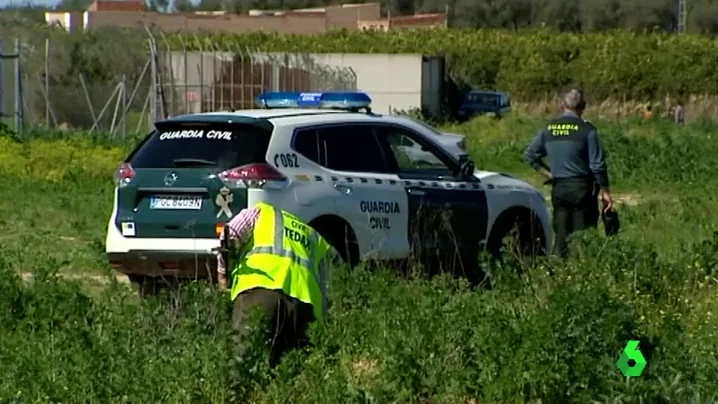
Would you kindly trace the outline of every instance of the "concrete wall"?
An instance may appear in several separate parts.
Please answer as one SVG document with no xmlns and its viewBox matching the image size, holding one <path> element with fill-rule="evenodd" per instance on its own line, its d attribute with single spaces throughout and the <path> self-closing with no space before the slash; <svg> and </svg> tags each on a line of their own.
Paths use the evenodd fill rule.
<svg viewBox="0 0 718 404">
<path fill-rule="evenodd" d="M 348 53 L 344 54 L 311 54 L 317 63 L 351 68 L 357 76 L 357 90 L 365 92 L 372 98 L 372 107 L 374 111 L 381 113 L 389 113 L 391 109 L 405 110 L 420 107 L 422 99 L 422 55 L 418 54 L 355 54 Z"/>
<path fill-rule="evenodd" d="M 345 28 L 351 30 L 356 30 L 358 20 L 372 20 L 381 18 L 381 3 L 369 3 L 367 4 L 358 4 L 346 5 L 342 7 L 326 7 L 326 30 Z"/>
<path fill-rule="evenodd" d="M 184 31 L 189 32 L 197 32 L 201 31 L 231 33 L 243 33 L 255 31 L 281 32 L 303 34 L 314 34 L 323 33 L 328 30 L 344 28 L 352 30 L 357 30 L 357 21 L 361 19 L 376 19 L 380 18 L 381 7 L 379 3 L 371 3 L 355 5 L 326 7 L 324 11 L 312 12 L 286 12 L 279 16 L 265 15 L 255 16 L 232 14 L 213 15 L 190 13 L 168 13 L 125 11 L 100 11 L 88 10 L 85 17 L 86 21 L 85 28 L 94 28 L 106 26 L 114 26 L 132 28 L 144 25 L 156 27 L 166 32 Z"/>
<path fill-rule="evenodd" d="M 251 60 L 255 65 L 260 64 L 266 67 L 254 67 L 253 77 L 240 83 L 240 79 L 234 79 L 235 94 L 243 94 L 246 89 L 251 87 L 244 99 L 249 100 L 253 99 L 253 95 L 261 91 L 310 91 L 333 90 L 337 88 L 301 88 L 296 84 L 297 70 L 307 70 L 310 76 L 321 76 L 320 69 L 324 67 L 330 67 L 342 72 L 341 75 L 348 76 L 348 71 L 356 82 L 356 90 L 366 92 L 372 99 L 372 109 L 379 113 L 388 113 L 392 110 L 408 110 L 422 107 L 422 99 L 431 100 L 431 94 L 427 94 L 426 87 L 433 91 L 435 84 L 427 83 L 423 74 L 424 61 L 421 54 L 307 54 L 300 57 L 293 55 L 285 60 L 283 53 L 257 53 L 252 55 Z M 225 72 L 233 55 L 226 53 L 173 52 L 165 59 L 172 70 L 173 83 L 168 83 L 183 99 L 185 89 L 209 97 L 212 92 L 212 82 L 220 88 L 220 81 L 227 88 L 229 80 L 220 78 L 221 60 L 225 61 Z M 250 68 L 239 62 L 235 62 L 231 65 L 238 70 L 242 65 L 245 72 L 234 75 L 248 78 L 247 72 Z M 191 112 L 199 112 L 200 100 L 190 102 Z M 239 104 L 235 96 L 235 106 Z"/>
<path fill-rule="evenodd" d="M 245 33 L 255 31 L 282 32 L 290 32 L 300 34 L 316 34 L 326 32 L 326 18 L 322 15 L 310 15 L 259 16 L 231 15 L 167 14 L 148 12 L 132 12 L 115 11 L 111 12 L 86 12 L 86 28 L 96 28 L 106 26 L 114 26 L 128 28 L 140 27 L 144 25 L 151 27 L 156 27 L 166 32 L 198 32 L 203 31 L 229 33 Z"/>
</svg>

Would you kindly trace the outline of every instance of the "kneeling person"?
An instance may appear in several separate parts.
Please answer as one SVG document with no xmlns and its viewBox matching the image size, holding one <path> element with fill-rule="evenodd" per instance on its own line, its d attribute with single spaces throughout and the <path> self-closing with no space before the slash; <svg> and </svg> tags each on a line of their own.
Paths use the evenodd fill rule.
<svg viewBox="0 0 718 404">
<path fill-rule="evenodd" d="M 309 226 L 293 215 L 265 203 L 259 203 L 255 207 L 244 209 L 228 222 L 230 271 L 229 276 L 222 256 L 218 254 L 218 274 L 220 287 L 223 291 L 231 279 L 230 297 L 234 303 L 232 324 L 236 333 L 238 353 L 241 358 L 246 349 L 245 342 L 250 330 L 246 322 L 253 307 L 258 306 L 266 316 L 265 329 L 272 334 L 272 342 L 270 364 L 274 367 L 285 350 L 301 346 L 306 342 L 306 330 L 309 324 L 317 320 L 321 322 L 325 320 L 327 305 L 327 265 L 338 256 L 328 242 Z"/>
</svg>

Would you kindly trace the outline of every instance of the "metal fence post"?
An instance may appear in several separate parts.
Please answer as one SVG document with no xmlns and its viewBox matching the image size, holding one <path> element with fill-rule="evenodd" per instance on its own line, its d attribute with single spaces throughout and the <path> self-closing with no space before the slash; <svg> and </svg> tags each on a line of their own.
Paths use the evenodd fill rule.
<svg viewBox="0 0 718 404">
<path fill-rule="evenodd" d="M 156 121 L 157 113 L 157 95 L 158 93 L 156 76 L 157 74 L 157 68 L 151 44 L 151 39 L 147 39 L 150 46 L 151 71 L 151 94 L 149 119 L 148 119 L 150 126 Z"/>
<path fill-rule="evenodd" d="M 3 54 L 3 41 L 4 40 L 0 39 L 0 119 L 5 116 L 4 113 L 4 85 L 3 81 L 4 77 L 3 70 L 4 61 Z"/>
<path fill-rule="evenodd" d="M 127 119 L 128 115 L 127 106 L 127 95 L 126 90 L 127 78 L 124 73 L 122 76 L 122 115 L 121 119 L 122 129 L 122 136 L 125 137 L 127 136 Z"/>
<path fill-rule="evenodd" d="M 45 67 L 44 65 L 45 73 L 45 78 L 44 82 L 46 98 L 45 101 L 45 115 L 46 127 L 50 129 L 50 106 L 49 75 L 49 59 L 50 43 L 50 39 L 46 37 L 45 46 Z"/>
<path fill-rule="evenodd" d="M 23 94 L 22 89 L 22 78 L 20 54 L 20 40 L 16 38 L 15 43 L 15 128 L 17 133 L 22 133 L 23 129 L 23 105 L 22 98 Z"/>
</svg>

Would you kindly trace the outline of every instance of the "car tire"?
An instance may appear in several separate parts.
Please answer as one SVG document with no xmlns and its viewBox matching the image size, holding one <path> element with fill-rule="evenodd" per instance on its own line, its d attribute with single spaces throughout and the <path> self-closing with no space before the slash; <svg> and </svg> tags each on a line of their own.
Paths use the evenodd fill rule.
<svg viewBox="0 0 718 404">
<path fill-rule="evenodd" d="M 342 261 L 352 268 L 359 264 L 359 246 L 354 232 L 350 225 L 341 219 L 329 217 L 322 217 L 310 223 L 310 226 L 316 231 L 331 245 L 335 248 L 341 257 Z"/>
<path fill-rule="evenodd" d="M 532 259 L 545 254 L 544 247 L 542 225 L 535 215 L 522 213 L 511 214 L 501 218 L 496 228 L 492 233 L 486 247 L 486 249 L 494 259 L 500 262 L 503 261 L 503 257 L 502 250 L 508 249 L 507 253 L 519 255 L 520 257 Z"/>
</svg>

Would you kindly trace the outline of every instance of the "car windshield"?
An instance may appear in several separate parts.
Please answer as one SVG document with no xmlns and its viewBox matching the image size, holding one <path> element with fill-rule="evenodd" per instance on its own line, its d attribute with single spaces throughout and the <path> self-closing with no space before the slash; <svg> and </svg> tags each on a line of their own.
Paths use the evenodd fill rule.
<svg viewBox="0 0 718 404">
<path fill-rule="evenodd" d="M 485 93 L 471 93 L 467 95 L 465 102 L 473 104 L 490 105 L 498 105 L 499 100 L 499 96 L 495 94 Z"/>
<path fill-rule="evenodd" d="M 247 164 L 265 161 L 271 130 L 248 124 L 206 123 L 168 123 L 160 126 L 152 133 L 150 137 L 130 158 L 130 164 L 135 168 L 172 168 L 211 167 L 223 170 Z"/>
</svg>

